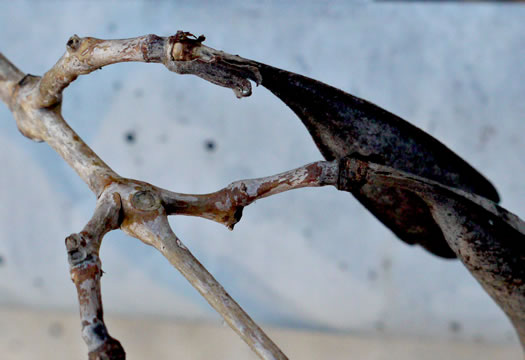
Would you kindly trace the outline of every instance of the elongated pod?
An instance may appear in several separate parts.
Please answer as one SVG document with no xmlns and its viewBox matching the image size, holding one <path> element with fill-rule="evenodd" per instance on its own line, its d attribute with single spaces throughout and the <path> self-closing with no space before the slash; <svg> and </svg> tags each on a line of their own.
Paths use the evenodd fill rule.
<svg viewBox="0 0 525 360">
<path fill-rule="evenodd" d="M 519 335 L 522 345 L 525 350 L 525 222 L 513 214 L 486 198 L 451 187 L 445 186 L 439 183 L 388 167 L 350 157 L 341 160 L 338 189 L 356 194 L 369 192 L 371 187 L 383 193 L 395 192 L 411 200 L 412 204 L 417 204 L 420 217 L 425 220 L 424 226 L 439 231 L 452 250 L 511 320 Z"/>
<path fill-rule="evenodd" d="M 328 160 L 338 159 L 353 154 L 361 158 L 427 178 L 445 185 L 483 196 L 498 203 L 499 199 L 497 191 L 489 181 L 464 160 L 432 136 L 397 116 L 365 100 L 356 97 L 318 81 L 290 72 L 259 63 L 254 62 L 260 73 L 260 82 L 296 113 L 308 130 L 323 156 Z M 410 244 L 419 244 L 434 254 L 446 258 L 454 258 L 455 254 L 450 248 L 440 232 L 428 224 L 420 210 L 419 200 L 393 189 L 387 191 L 371 188 L 367 192 L 352 193 L 362 204 L 404 241 Z"/>
</svg>

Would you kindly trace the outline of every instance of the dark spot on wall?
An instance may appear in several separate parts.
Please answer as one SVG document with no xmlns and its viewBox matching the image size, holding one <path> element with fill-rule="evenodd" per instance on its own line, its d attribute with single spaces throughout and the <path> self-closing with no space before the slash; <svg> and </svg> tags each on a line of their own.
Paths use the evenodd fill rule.
<svg viewBox="0 0 525 360">
<path fill-rule="evenodd" d="M 437 129 L 438 123 L 437 121 L 431 120 L 430 120 L 428 124 L 426 129 L 429 133 L 433 133 Z"/>
<path fill-rule="evenodd" d="M 62 336 L 64 332 L 64 329 L 62 324 L 58 322 L 55 322 L 51 323 L 48 329 L 48 332 L 51 337 L 53 337 L 58 338 Z"/>
<path fill-rule="evenodd" d="M 384 258 L 381 263 L 381 266 L 384 271 L 389 271 L 392 267 L 392 260 L 389 258 Z"/>
<path fill-rule="evenodd" d="M 479 335 L 475 335 L 473 339 L 475 343 L 484 343 L 485 341 L 484 337 L 478 334 Z"/>
<path fill-rule="evenodd" d="M 160 136 L 159 134 L 158 141 L 159 143 L 163 144 L 167 142 L 168 138 L 167 134 L 161 134 Z"/>
<path fill-rule="evenodd" d="M 294 57 L 296 62 L 298 65 L 301 71 L 301 73 L 306 73 L 310 72 L 310 66 L 308 65 L 306 60 L 305 57 L 299 54 L 296 54 Z"/>
<path fill-rule="evenodd" d="M 0 256 L 0 267 L 5 265 L 5 260 L 3 256 L 1 254 Z"/>
<path fill-rule="evenodd" d="M 348 264 L 346 262 L 342 261 L 341 260 L 338 264 L 338 267 L 340 271 L 344 272 L 348 270 Z"/>
<path fill-rule="evenodd" d="M 263 12 L 259 9 L 251 8 L 244 8 L 240 7 L 240 8 L 236 10 L 240 15 L 241 13 L 243 18 L 245 17 L 260 18 L 262 13 Z"/>
<path fill-rule="evenodd" d="M 116 92 L 120 91 L 122 87 L 122 83 L 119 81 L 117 80 L 113 82 L 112 85 L 113 90 Z"/>
<path fill-rule="evenodd" d="M 124 138 L 127 143 L 131 144 L 135 143 L 136 139 L 136 135 L 134 131 L 129 131 L 125 133 Z"/>
<path fill-rule="evenodd" d="M 376 280 L 378 275 L 377 276 L 377 272 L 373 269 L 369 269 L 367 273 L 367 277 L 369 281 L 374 281 Z"/>
<path fill-rule="evenodd" d="M 491 126 L 485 126 L 481 128 L 479 135 L 479 141 L 481 146 L 485 145 L 486 144 L 495 136 L 497 132 L 496 128 L 495 128 Z"/>
<path fill-rule="evenodd" d="M 309 228 L 304 228 L 302 232 L 303 236 L 306 238 L 310 239 L 312 236 L 312 230 Z"/>
<path fill-rule="evenodd" d="M 382 321 L 377 321 L 374 325 L 374 326 L 376 330 L 381 332 L 385 330 L 385 323 Z"/>
<path fill-rule="evenodd" d="M 140 89 L 135 89 L 134 91 L 134 95 L 136 98 L 140 98 L 143 97 L 144 93 L 143 89 L 142 89 L 138 88 Z"/>
<path fill-rule="evenodd" d="M 462 81 L 458 79 L 454 79 L 452 82 L 452 85 L 456 91 L 460 91 L 462 90 L 464 86 Z"/>
<path fill-rule="evenodd" d="M 111 22 L 107 24 L 107 31 L 110 33 L 112 33 L 116 31 L 118 27 L 116 23 L 112 22 Z"/>
<path fill-rule="evenodd" d="M 488 100 L 488 96 L 482 85 L 477 81 L 475 79 L 471 78 L 470 83 L 470 88 L 473 94 L 476 96 L 479 103 L 484 105 L 486 104 Z"/>
<path fill-rule="evenodd" d="M 179 123 L 184 125 L 189 123 L 189 121 L 188 117 L 187 117 L 183 115 L 181 116 L 179 116 L 175 117 L 175 120 Z"/>
<path fill-rule="evenodd" d="M 214 140 L 210 139 L 209 139 L 204 142 L 205 150 L 209 152 L 213 152 L 215 151 L 217 146 Z"/>
<path fill-rule="evenodd" d="M 35 277 L 32 283 L 35 288 L 42 288 L 44 286 L 44 282 L 43 278 L 39 277 Z"/>
<path fill-rule="evenodd" d="M 451 321 L 449 324 L 449 330 L 454 333 L 457 333 L 461 331 L 462 327 L 461 323 L 457 321 Z"/>
</svg>

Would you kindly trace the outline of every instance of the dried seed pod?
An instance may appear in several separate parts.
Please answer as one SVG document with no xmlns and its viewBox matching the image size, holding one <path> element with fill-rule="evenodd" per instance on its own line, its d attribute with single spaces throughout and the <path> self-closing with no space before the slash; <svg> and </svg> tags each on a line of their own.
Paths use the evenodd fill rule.
<svg viewBox="0 0 525 360">
<path fill-rule="evenodd" d="M 353 96 L 338 89 L 309 78 L 256 62 L 261 78 L 261 84 L 277 96 L 296 113 L 305 125 L 323 156 L 328 160 L 339 159 L 352 154 L 379 164 L 388 166 L 439 182 L 445 185 L 480 195 L 496 202 L 500 201 L 498 193 L 490 182 L 464 160 L 432 136 L 397 116 L 367 101 Z M 420 244 L 436 255 L 447 258 L 454 258 L 455 254 L 450 248 L 440 232 L 430 225 L 421 212 L 419 201 L 399 190 L 393 189 L 384 192 L 370 187 L 367 191 L 353 192 L 357 199 L 400 238 L 410 244 Z"/>
<path fill-rule="evenodd" d="M 403 199 L 409 199 L 411 204 L 417 204 L 420 219 L 425 219 L 424 228 L 438 230 L 444 240 L 472 274 L 511 320 L 525 350 L 525 222 L 486 198 L 451 187 L 445 186 L 439 183 L 388 167 L 349 157 L 341 159 L 338 189 L 355 193 L 369 193 L 371 188 L 380 193 L 389 193 L 402 194 Z M 394 203 L 400 198 L 393 198 L 392 209 L 403 204 L 404 200 L 399 204 Z"/>
</svg>

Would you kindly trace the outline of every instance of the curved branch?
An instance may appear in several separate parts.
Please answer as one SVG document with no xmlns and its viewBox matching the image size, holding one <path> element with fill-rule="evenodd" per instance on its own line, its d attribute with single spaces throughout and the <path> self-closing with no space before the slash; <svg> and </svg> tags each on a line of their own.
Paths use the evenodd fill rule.
<svg viewBox="0 0 525 360">
<path fill-rule="evenodd" d="M 164 55 L 164 47 L 165 39 L 152 35 L 143 36 L 131 39 L 113 40 L 103 40 L 90 37 L 81 38 L 74 34 L 68 41 L 66 47 L 67 51 L 49 71 L 44 74 L 39 85 L 39 96 L 36 101 L 40 107 L 49 107 L 61 101 L 61 95 L 63 90 L 80 75 L 90 73 L 104 66 L 116 63 L 133 61 L 142 62 L 159 61 Z"/>
<path fill-rule="evenodd" d="M 168 215 L 181 215 L 198 216 L 221 223 L 232 230 L 235 224 L 241 219 L 243 208 L 257 200 L 290 190 L 306 187 L 316 187 L 337 184 L 339 165 L 337 161 L 320 161 L 275 175 L 267 177 L 237 181 L 214 193 L 195 195 L 177 193 L 162 189 L 158 189 L 164 206 Z"/>
<path fill-rule="evenodd" d="M 248 60 L 213 49 L 201 44 L 205 37 L 194 38 L 190 33 L 179 31 L 176 35 L 168 37 L 160 37 L 153 34 L 129 39 L 105 40 L 89 37 L 81 38 L 74 34 L 67 42 L 67 51 L 58 61 L 41 79 L 35 103 L 40 107 L 48 107 L 60 102 L 62 91 L 80 75 L 87 74 L 111 64 L 122 62 L 145 62 L 162 63 L 171 71 L 181 74 L 193 74 L 201 77 L 217 85 L 231 88 L 239 98 L 251 95 L 251 86 L 247 78 L 254 78 L 259 84 L 261 77 L 256 67 Z"/>
<path fill-rule="evenodd" d="M 130 39 L 116 40 L 103 40 L 89 37 L 81 38 L 75 35 L 71 37 L 67 43 L 67 51 L 43 77 L 25 75 L 7 60 L 4 56 L 0 56 L 0 97 L 11 109 L 22 134 L 35 141 L 45 141 L 59 153 L 88 185 L 98 197 L 106 186 L 121 178 L 113 170 L 98 157 L 66 123 L 61 115 L 61 102 L 63 90 L 80 75 L 87 74 L 110 64 L 132 61 L 162 63 L 171 71 L 181 74 L 194 74 L 221 86 L 232 88 L 238 97 L 251 95 L 251 85 L 246 78 L 261 79 L 257 69 L 247 60 L 202 45 L 203 37 L 193 39 L 191 34 L 179 31 L 176 35 L 168 37 L 159 37 L 155 35 L 148 35 Z"/>
<path fill-rule="evenodd" d="M 152 205 L 147 194 L 155 194 L 156 190 L 153 186 L 137 181 L 122 178 L 100 159 L 65 122 L 61 114 L 62 91 L 81 74 L 87 74 L 103 66 L 118 62 L 135 61 L 163 63 L 169 70 L 182 74 L 194 74 L 221 86 L 232 88 L 238 97 L 251 95 L 251 86 L 246 77 L 258 79 L 257 69 L 241 63 L 241 58 L 209 48 L 201 44 L 203 37 L 194 39 L 190 33 L 179 32 L 174 36 L 163 38 L 153 35 L 123 40 L 104 40 L 74 36 L 67 42 L 67 51 L 51 70 L 41 77 L 23 74 L 4 57 L 0 56 L 0 97 L 11 109 L 22 134 L 35 141 L 45 141 L 59 153 L 87 184 L 100 200 L 92 219 L 81 233 L 73 234 L 66 239 L 72 278 L 77 287 L 83 323 L 83 336 L 89 348 L 91 358 L 103 353 L 110 359 L 124 357 L 124 351 L 118 342 L 109 336 L 102 319 L 102 306 L 100 288 L 101 264 L 97 254 L 103 234 L 116 226 L 120 220 L 117 207 L 109 204 L 118 200 L 112 196 L 119 196 L 116 189 L 129 196 L 124 202 L 128 205 L 122 229 L 129 232 L 130 224 L 149 224 L 151 212 L 147 207 Z M 222 287 L 182 245 L 170 229 L 164 214 L 164 223 L 160 228 L 141 226 L 135 236 L 148 242 L 159 233 L 166 237 L 157 247 L 188 279 L 262 359 L 287 359 L 284 355 L 229 295 Z M 149 191 L 137 191 L 141 188 Z"/>
</svg>

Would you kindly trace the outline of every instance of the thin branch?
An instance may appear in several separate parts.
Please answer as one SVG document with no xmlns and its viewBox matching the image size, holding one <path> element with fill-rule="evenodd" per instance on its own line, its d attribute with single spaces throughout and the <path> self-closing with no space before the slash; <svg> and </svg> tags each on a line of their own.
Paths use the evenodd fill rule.
<svg viewBox="0 0 525 360">
<path fill-rule="evenodd" d="M 152 34 L 135 38 L 116 40 L 103 40 L 90 37 L 81 38 L 75 35 L 68 40 L 66 53 L 62 56 L 52 69 L 43 76 L 39 85 L 39 95 L 35 100 L 39 107 L 48 107 L 60 102 L 62 91 L 80 75 L 87 74 L 111 64 L 122 62 L 145 62 L 162 63 L 171 71 L 181 74 L 195 74 L 215 84 L 233 89 L 237 97 L 249 96 L 251 92 L 251 86 L 247 78 L 260 79 L 260 74 L 255 66 L 250 66 L 250 62 L 237 56 L 218 51 L 201 44 L 205 37 L 194 38 L 192 34 L 179 31 L 175 36 L 167 37 L 160 37 Z"/>
<path fill-rule="evenodd" d="M 94 193 L 98 197 L 108 184 L 120 178 L 114 171 L 97 156 L 94 152 L 71 128 L 62 117 L 60 104 L 47 108 L 40 107 L 36 102 L 40 81 L 39 77 L 27 75 L 17 84 L 11 100 L 11 109 L 15 118 L 20 132 L 27 137 L 36 141 L 45 141 L 71 166 Z"/>
<path fill-rule="evenodd" d="M 165 55 L 164 47 L 165 39 L 152 35 L 143 36 L 131 39 L 115 40 L 103 40 L 90 37 L 81 38 L 74 34 L 68 41 L 66 47 L 67 51 L 49 71 L 42 77 L 39 89 L 39 98 L 35 101 L 42 107 L 48 107 L 60 101 L 62 92 L 66 87 L 80 75 L 90 73 L 104 66 L 116 63 L 133 61 L 140 62 L 160 61 Z"/>
<path fill-rule="evenodd" d="M 36 141 L 45 141 L 59 153 L 87 184 L 97 197 L 102 199 L 102 195 L 122 197 L 124 204 L 134 204 L 124 208 L 121 213 L 122 227 L 127 232 L 134 226 L 134 236 L 148 243 L 156 233 L 166 235 L 165 244 L 156 243 L 159 250 L 175 265 L 262 359 L 286 359 L 284 355 L 190 253 L 185 247 L 179 254 L 170 244 L 180 244 L 166 222 L 163 228 L 149 227 L 152 213 L 146 207 L 156 205 L 164 212 L 160 199 L 149 204 L 147 194 L 156 194 L 157 188 L 143 182 L 122 178 L 100 159 L 65 122 L 61 114 L 61 99 L 63 90 L 81 74 L 87 74 L 105 65 L 127 61 L 161 62 L 172 71 L 183 74 L 195 74 L 219 85 L 232 88 L 238 97 L 248 96 L 252 90 L 246 76 L 257 78 L 256 69 L 241 63 L 241 58 L 208 48 L 200 44 L 204 37 L 194 38 L 189 33 L 179 32 L 174 36 L 163 38 L 153 35 L 124 40 L 104 40 L 74 36 L 67 42 L 67 51 L 54 67 L 42 77 L 27 75 L 19 79 L 22 74 L 3 56 L 0 60 L 1 73 L 9 82 L 2 91 L 2 99 L 10 106 L 22 134 Z M 92 354 L 104 344 L 107 354 L 116 351 L 111 356 L 124 356 L 117 341 L 108 336 L 102 321 L 102 307 L 99 282 L 101 272 L 98 249 L 104 231 L 95 224 L 103 221 L 102 208 L 97 210 L 93 219 L 82 233 L 69 236 L 66 243 L 70 256 L 72 277 L 79 291 L 82 316 L 92 316 L 93 323 L 87 324 L 83 333 Z M 102 331 L 104 340 L 97 339 L 92 332 Z"/>
<path fill-rule="evenodd" d="M 28 74 L 20 80 L 22 73 L 4 57 L 0 57 L 0 75 L 9 79 L 3 83 L 1 95 L 3 101 L 10 106 L 22 134 L 36 141 L 45 141 L 57 151 L 98 196 L 108 184 L 121 178 L 110 167 L 101 160 L 63 120 L 60 111 L 62 93 L 65 88 L 80 75 L 89 73 L 109 64 L 132 61 L 162 63 L 171 71 L 181 74 L 194 74 L 221 86 L 232 88 L 238 97 L 251 95 L 251 84 L 246 78 L 261 79 L 257 69 L 241 58 L 202 45 L 203 37 L 194 39 L 191 34 L 179 31 L 176 35 L 168 37 L 160 37 L 153 35 L 121 40 L 103 40 L 89 37 L 81 38 L 75 35 L 71 37 L 67 43 L 67 51 L 51 69 L 42 78 Z"/>
<path fill-rule="evenodd" d="M 168 215 L 183 215 L 198 216 L 218 222 L 233 230 L 234 225 L 239 221 L 242 215 L 243 208 L 259 199 L 290 190 L 306 187 L 315 187 L 329 185 L 336 185 L 339 171 L 337 161 L 330 162 L 320 161 L 272 176 L 254 179 L 242 180 L 234 182 L 225 188 L 213 193 L 196 195 L 175 193 L 164 189 L 159 190 L 162 201 Z"/>
<path fill-rule="evenodd" d="M 21 71 L 13 64 L 0 52 L 0 99 L 5 103 L 9 105 L 12 97 L 12 93 L 17 83 L 24 77 L 24 73 Z"/>
<path fill-rule="evenodd" d="M 70 235 L 65 240 L 70 268 L 71 277 L 77 288 L 82 329 L 82 336 L 88 347 L 89 359 L 95 360 L 102 359 L 125 359 L 125 353 L 119 341 L 110 336 L 104 323 L 100 281 L 102 274 L 101 262 L 99 256 L 99 251 L 103 236 L 110 231 L 118 228 L 121 204 L 119 195 L 115 193 L 104 193 L 98 201 L 93 217 L 80 233 Z"/>
<path fill-rule="evenodd" d="M 222 315 L 224 319 L 229 325 L 250 347 L 261 359 L 270 360 L 284 360 L 288 359 L 280 349 L 226 291 L 220 284 L 202 265 L 191 253 L 169 228 L 165 233 L 154 245 L 186 278 L 199 292 L 218 313 Z M 162 224 L 168 224 L 166 217 L 162 217 Z"/>
<path fill-rule="evenodd" d="M 231 297 L 217 281 L 189 251 L 173 232 L 168 222 L 166 213 L 161 200 L 155 189 L 147 185 L 137 183 L 135 187 L 117 185 L 110 186 L 111 191 L 119 192 L 122 198 L 123 216 L 121 229 L 129 235 L 139 239 L 149 245 L 153 246 L 163 254 L 181 273 L 192 285 L 224 319 L 230 326 L 252 349 L 261 359 L 272 360 L 283 360 L 287 358 L 277 346 L 251 318 Z"/>
</svg>

